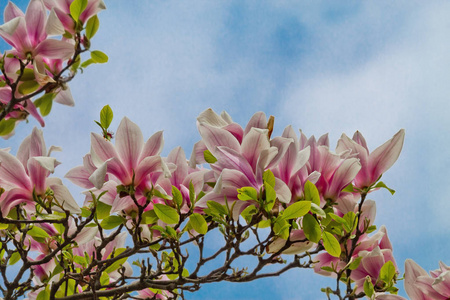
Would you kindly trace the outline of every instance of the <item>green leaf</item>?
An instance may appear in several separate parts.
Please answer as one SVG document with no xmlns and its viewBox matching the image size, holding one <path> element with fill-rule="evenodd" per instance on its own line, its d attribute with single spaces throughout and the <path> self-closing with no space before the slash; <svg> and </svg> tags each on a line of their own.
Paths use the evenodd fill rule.
<svg viewBox="0 0 450 300">
<path fill-rule="evenodd" d="M 329 214 L 333 220 L 334 220 L 343 226 L 344 228 L 347 232 L 352 232 L 350 224 L 347 221 L 347 220 L 332 213 L 329 213 Z"/>
<path fill-rule="evenodd" d="M 339 243 L 335 236 L 328 232 L 324 231 L 323 234 L 322 238 L 323 240 L 323 245 L 326 251 L 331 255 L 335 257 L 339 257 L 341 253 L 341 248 Z"/>
<path fill-rule="evenodd" d="M 177 187 L 173 186 L 172 187 L 172 194 L 173 200 L 177 205 L 178 207 L 182 207 L 181 206 L 183 202 L 183 198 L 181 193 Z"/>
<path fill-rule="evenodd" d="M 100 284 L 102 285 L 106 285 L 110 283 L 110 279 L 109 275 L 105 272 L 101 274 L 100 280 Z"/>
<path fill-rule="evenodd" d="M 258 197 L 256 189 L 255 189 L 252 187 L 242 187 L 241 189 L 237 189 L 238 193 L 238 199 L 241 200 L 245 201 L 250 200 L 257 200 Z"/>
<path fill-rule="evenodd" d="M 250 222 L 253 216 L 253 215 L 257 213 L 257 210 L 255 206 L 253 205 L 249 205 L 241 212 L 241 216 L 247 221 L 248 224 Z"/>
<path fill-rule="evenodd" d="M 179 221 L 180 217 L 176 210 L 176 209 L 173 208 L 169 206 L 161 204 L 154 204 L 154 209 L 156 214 L 159 218 L 161 220 L 167 224 L 177 224 Z"/>
<path fill-rule="evenodd" d="M 257 224 L 258 229 L 259 228 L 266 228 L 271 226 L 271 220 L 263 220 L 261 221 Z"/>
<path fill-rule="evenodd" d="M 112 229 L 118 226 L 123 223 L 124 219 L 120 216 L 115 215 L 111 215 L 105 218 L 104 218 L 100 224 L 102 228 L 107 230 Z"/>
<path fill-rule="evenodd" d="M 324 210 L 323 211 L 321 207 L 320 209 L 320 206 L 314 203 L 311 203 L 311 212 L 316 214 L 316 215 L 320 216 L 324 218 L 326 218 L 326 214 Z"/>
<path fill-rule="evenodd" d="M 18 86 L 18 92 L 23 95 L 26 95 L 34 92 L 40 87 L 38 83 L 35 81 L 25 81 Z"/>
<path fill-rule="evenodd" d="M 56 96 L 56 94 L 52 93 L 46 93 L 41 97 L 39 98 L 34 102 L 35 106 L 39 108 L 42 116 L 47 116 L 50 112 L 52 108 L 53 100 Z"/>
<path fill-rule="evenodd" d="M 312 182 L 308 181 L 305 182 L 304 188 L 305 200 L 311 201 L 313 203 L 319 206 L 320 206 L 320 196 L 317 188 Z"/>
<path fill-rule="evenodd" d="M 89 39 L 91 39 L 96 33 L 99 27 L 99 20 L 96 14 L 87 21 L 86 28 L 86 37 Z"/>
<path fill-rule="evenodd" d="M 78 21 L 80 16 L 86 8 L 88 3 L 88 0 L 75 0 L 71 3 L 70 8 L 70 14 L 72 17 L 76 22 Z"/>
<path fill-rule="evenodd" d="M 154 210 L 148 210 L 143 213 L 141 219 L 142 217 L 142 224 L 153 224 L 157 222 L 158 220 L 159 219 Z"/>
<path fill-rule="evenodd" d="M 303 218 L 302 223 L 302 227 L 304 232 L 307 239 L 315 243 L 317 243 L 320 241 L 322 233 L 319 225 L 317 221 L 312 215 L 308 214 L 306 214 Z"/>
<path fill-rule="evenodd" d="M 273 187 L 268 182 L 264 182 L 265 196 L 265 207 L 264 207 L 267 212 L 271 211 L 275 203 L 276 197 L 276 193 Z"/>
<path fill-rule="evenodd" d="M 285 219 L 281 218 L 277 218 L 277 219 L 273 227 L 274 233 L 278 236 L 286 240 L 288 239 L 289 235 L 289 231 L 290 225 Z"/>
<path fill-rule="evenodd" d="M 346 227 L 347 232 L 353 232 L 356 228 L 357 223 L 356 214 L 352 211 L 348 211 L 343 217 L 349 225 L 348 231 Z"/>
<path fill-rule="evenodd" d="M 205 150 L 203 153 L 204 158 L 207 163 L 212 164 L 216 162 L 217 160 L 214 156 L 209 150 Z"/>
<path fill-rule="evenodd" d="M 20 259 L 21 258 L 19 253 L 18 252 L 14 252 L 9 259 L 8 263 L 9 265 L 13 265 L 19 261 Z"/>
<path fill-rule="evenodd" d="M 372 225 L 370 226 L 369 226 L 365 232 L 367 234 L 368 234 L 376 230 L 377 226 L 376 228 L 376 225 Z"/>
<path fill-rule="evenodd" d="M 387 284 L 389 284 L 394 277 L 396 273 L 395 267 L 392 261 L 387 261 L 382 267 L 380 271 L 380 275 L 379 276 L 381 280 Z"/>
<path fill-rule="evenodd" d="M 384 188 L 388 190 L 391 194 L 392 195 L 394 195 L 395 192 L 396 191 L 386 186 L 384 182 L 380 181 L 373 187 L 376 188 Z"/>
<path fill-rule="evenodd" d="M 350 270 L 354 270 L 357 269 L 360 264 L 362 257 L 360 256 L 356 257 L 354 260 L 353 256 L 350 262 L 349 261 L 348 267 Z"/>
<path fill-rule="evenodd" d="M 22 78 L 21 76 L 20 81 L 28 81 L 37 79 L 35 77 L 34 71 L 33 69 L 25 68 L 23 71 Z M 20 70 L 17 70 L 16 74 L 20 75 Z"/>
<path fill-rule="evenodd" d="M 193 206 L 195 204 L 196 200 L 195 193 L 195 189 L 193 184 L 192 181 L 190 181 L 189 186 L 189 198 L 192 205 Z"/>
<path fill-rule="evenodd" d="M 0 230 L 3 230 L 8 228 L 9 226 L 9 224 L 6 224 L 0 223 Z"/>
<path fill-rule="evenodd" d="M 97 208 L 96 212 L 97 214 L 97 218 L 101 220 L 109 216 L 110 216 L 110 211 L 112 206 L 104 203 L 102 201 L 98 201 L 97 204 Z"/>
<path fill-rule="evenodd" d="M 16 119 L 11 118 L 7 120 L 4 119 L 0 121 L 0 136 L 4 136 L 9 134 L 13 131 L 15 127 Z"/>
<path fill-rule="evenodd" d="M 193 213 L 189 218 L 189 222 L 194 230 L 200 234 L 206 234 L 208 230 L 208 226 L 203 216 L 197 213 Z"/>
<path fill-rule="evenodd" d="M 219 215 L 227 215 L 227 210 L 225 206 L 212 200 L 208 200 L 207 203 L 208 208 L 212 210 L 212 211 L 216 211 Z"/>
<path fill-rule="evenodd" d="M 28 230 L 27 234 L 33 237 L 42 238 L 48 238 L 50 237 L 48 233 L 40 227 L 34 226 L 29 230 Z"/>
<path fill-rule="evenodd" d="M 116 261 L 108 267 L 106 268 L 105 272 L 109 274 L 110 273 L 116 270 L 126 261 L 128 257 L 124 257 Z M 126 248 L 118 248 L 113 251 L 114 255 L 114 257 L 116 257 L 126 250 Z M 107 257 L 109 258 L 113 257 L 112 256 L 112 254 Z"/>
<path fill-rule="evenodd" d="M 372 282 L 370 276 L 367 276 L 365 281 L 364 282 L 363 289 L 364 287 L 364 292 L 370 299 L 373 296 L 374 292 L 374 287 Z"/>
<path fill-rule="evenodd" d="M 113 112 L 109 105 L 105 105 L 102 109 L 100 113 L 100 122 L 101 124 L 104 129 L 108 129 L 113 119 Z"/>
<path fill-rule="evenodd" d="M 81 67 L 84 68 L 85 68 L 94 63 L 96 63 L 93 59 L 89 58 L 91 59 L 88 59 L 82 63 L 81 62 Z"/>
<path fill-rule="evenodd" d="M 44 290 L 40 291 L 36 298 L 36 300 L 46 300 L 50 299 L 50 292 L 48 288 L 48 285 Z"/>
<path fill-rule="evenodd" d="M 287 220 L 291 219 L 295 219 L 303 216 L 309 212 L 311 208 L 311 202 L 309 201 L 299 201 L 287 207 L 283 212 L 282 218 Z"/>
<path fill-rule="evenodd" d="M 108 62 L 108 56 L 104 53 L 103 52 L 98 50 L 95 50 L 91 52 L 91 59 L 96 63 L 104 63 Z"/>
<path fill-rule="evenodd" d="M 270 186 L 274 188 L 275 186 L 275 177 L 271 170 L 266 170 L 263 174 L 263 181 L 264 183 L 268 183 Z"/>
<path fill-rule="evenodd" d="M 342 192 L 351 192 L 351 193 L 355 192 L 355 191 L 354 187 L 352 183 L 351 183 L 348 185 L 343 189 L 342 188 Z"/>
</svg>

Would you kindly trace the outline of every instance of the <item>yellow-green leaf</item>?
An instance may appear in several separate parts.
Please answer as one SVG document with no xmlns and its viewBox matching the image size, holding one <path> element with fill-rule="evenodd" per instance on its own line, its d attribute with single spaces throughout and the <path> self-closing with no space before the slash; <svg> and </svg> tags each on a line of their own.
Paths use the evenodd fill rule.
<svg viewBox="0 0 450 300">
<path fill-rule="evenodd" d="M 154 204 L 154 210 L 159 219 L 168 224 L 177 224 L 179 221 L 180 216 L 179 215 L 175 209 L 169 206 L 161 204 Z"/>
<path fill-rule="evenodd" d="M 78 21 L 80 16 L 86 8 L 88 3 L 88 0 L 75 0 L 71 3 L 70 8 L 70 14 L 75 21 Z"/>
<path fill-rule="evenodd" d="M 194 213 L 189 217 L 189 221 L 193 229 L 200 234 L 206 234 L 208 230 L 208 226 L 203 216 L 197 213 Z"/>
<path fill-rule="evenodd" d="M 96 63 L 104 63 L 108 62 L 108 56 L 104 53 L 98 50 L 95 50 L 91 52 L 91 59 Z"/>
<path fill-rule="evenodd" d="M 94 16 L 90 18 L 87 22 L 86 27 L 86 36 L 89 40 L 90 39 L 94 36 L 97 31 L 99 27 L 99 20 L 96 14 Z"/>
<path fill-rule="evenodd" d="M 100 122 L 101 124 L 104 129 L 108 129 L 113 119 L 113 112 L 109 105 L 105 105 L 102 109 L 100 113 Z"/>
<path fill-rule="evenodd" d="M 298 218 L 303 216 L 309 212 L 311 208 L 311 202 L 309 201 L 299 201 L 287 207 L 284 211 L 282 217 L 287 220 L 292 219 Z"/>
<path fill-rule="evenodd" d="M 341 253 L 341 248 L 339 243 L 337 239 L 331 233 L 324 231 L 322 237 L 323 241 L 323 245 L 326 251 L 331 255 L 335 257 L 339 257 Z"/>
</svg>

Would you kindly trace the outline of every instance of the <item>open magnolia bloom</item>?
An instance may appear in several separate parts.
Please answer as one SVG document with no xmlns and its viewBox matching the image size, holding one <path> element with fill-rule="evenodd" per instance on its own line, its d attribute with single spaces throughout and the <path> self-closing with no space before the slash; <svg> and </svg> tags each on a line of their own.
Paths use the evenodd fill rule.
<svg viewBox="0 0 450 300">
<path fill-rule="evenodd" d="M 354 186 L 360 188 L 368 187 L 375 183 L 383 173 L 389 169 L 399 157 L 404 142 L 405 130 L 402 129 L 389 140 L 369 154 L 369 151 L 365 139 L 359 131 L 355 133 L 352 140 L 344 134 L 343 134 L 339 140 L 336 150 L 338 152 L 350 151 L 349 155 L 359 158 L 361 169 L 354 179 Z"/>
<path fill-rule="evenodd" d="M 440 269 L 434 271 L 430 271 L 430 275 L 421 267 L 411 259 L 407 259 L 405 262 L 405 279 L 404 286 L 409 298 L 417 300 L 445 300 L 450 298 L 450 267 L 441 262 L 439 263 Z"/>
<path fill-rule="evenodd" d="M 56 211 L 62 211 L 66 210 L 72 213 L 81 213 L 80 209 L 67 188 L 63 185 L 61 180 L 57 178 L 48 178 L 49 175 L 54 172 L 54 168 L 60 163 L 54 158 L 49 156 L 53 150 L 59 150 L 59 147 L 53 147 L 47 152 L 42 132 L 34 127 L 32 134 L 25 139 L 20 146 L 16 157 L 5 151 L 0 151 L 0 186 L 5 189 L 6 196 L 0 204 L 1 211 L 3 216 L 7 216 L 11 209 L 17 205 L 22 205 L 27 212 L 32 214 L 36 212 L 37 207 L 52 209 Z"/>
<path fill-rule="evenodd" d="M 5 23 L 0 26 L 0 35 L 8 43 L 14 47 L 13 54 L 17 55 L 20 59 L 27 59 L 29 55 L 32 58 L 39 56 L 47 58 L 68 59 L 75 52 L 74 45 L 65 41 L 47 38 L 50 35 L 64 34 L 64 27 L 53 12 L 47 17 L 46 9 L 42 0 L 31 0 L 28 6 L 25 14 L 16 6 L 10 1 L 5 9 L 4 17 Z"/>
</svg>

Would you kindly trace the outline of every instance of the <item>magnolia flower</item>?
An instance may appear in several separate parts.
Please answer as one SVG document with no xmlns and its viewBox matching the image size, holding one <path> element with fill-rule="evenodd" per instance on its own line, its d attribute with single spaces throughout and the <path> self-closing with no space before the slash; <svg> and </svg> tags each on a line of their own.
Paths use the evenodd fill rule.
<svg viewBox="0 0 450 300">
<path fill-rule="evenodd" d="M 369 154 L 369 151 L 365 140 L 361 133 L 357 131 L 351 139 L 344 134 L 340 137 L 336 150 L 338 152 L 346 152 L 350 151 L 349 155 L 357 157 L 359 160 L 361 165 L 361 169 L 354 179 L 354 186 L 361 188 L 367 187 L 375 183 L 383 173 L 389 169 L 395 162 L 399 156 L 404 142 L 405 130 L 402 129 L 389 140 Z"/>
<path fill-rule="evenodd" d="M 75 23 L 73 19 L 70 15 L 70 5 L 74 0 L 43 0 L 46 6 L 49 10 L 53 10 L 60 21 L 64 27 L 64 29 L 73 34 L 76 32 L 76 28 Z M 103 0 L 89 0 L 86 7 L 79 17 L 79 19 L 83 24 L 90 18 L 98 13 L 102 10 L 106 9 L 106 6 Z"/>
<path fill-rule="evenodd" d="M 7 195 L 0 204 L 0 210 L 5 217 L 13 207 L 20 204 L 24 205 L 25 209 L 30 212 L 34 212 L 36 208 L 35 197 L 40 197 L 42 201 L 49 201 L 53 206 L 51 208 L 58 211 L 67 210 L 73 213 L 81 213 L 80 209 L 68 190 L 58 178 L 48 178 L 49 174 L 54 172 L 54 168 L 59 164 L 55 158 L 49 157 L 50 153 L 54 150 L 61 150 L 57 147 L 53 147 L 47 152 L 42 132 L 34 127 L 32 134 L 25 139 L 20 146 L 16 157 L 5 151 L 0 151 L 0 184 L 6 191 Z M 52 191 L 52 194 L 47 194 L 48 189 Z"/>
<path fill-rule="evenodd" d="M 411 259 L 407 259 L 405 262 L 405 279 L 404 286 L 408 296 L 415 300 L 445 300 L 450 298 L 450 267 L 441 262 L 440 263 L 440 269 L 434 271 L 430 271 L 430 275 L 421 267 Z"/>
<path fill-rule="evenodd" d="M 392 246 L 388 237 L 386 227 L 382 225 L 378 232 L 370 237 L 366 234 L 364 234 L 359 238 L 357 246 L 353 253 L 353 258 L 362 257 L 361 263 L 357 269 L 352 271 L 351 279 L 358 282 L 358 288 L 363 289 L 363 282 L 368 274 L 372 280 L 374 285 L 378 277 L 379 271 L 384 263 L 390 260 L 395 264 L 395 261 L 392 254 Z M 314 265 L 314 271 L 319 274 L 326 276 L 335 276 L 335 274 L 321 269 L 325 266 L 330 267 L 334 266 L 337 271 L 341 270 L 346 264 L 337 257 L 334 257 L 327 253 L 321 253 L 316 256 L 314 260 L 319 262 Z M 349 246 L 353 242 L 349 239 Z"/>
<path fill-rule="evenodd" d="M 9 44 L 14 47 L 14 53 L 21 59 L 27 59 L 29 55 L 33 58 L 39 56 L 49 58 L 68 59 L 74 52 L 74 46 L 64 41 L 46 38 L 50 35 L 58 35 L 64 33 L 64 29 L 58 18 L 52 13 L 47 17 L 45 6 L 42 0 L 31 0 L 28 6 L 25 14 L 16 6 L 10 1 L 6 7 L 4 14 L 4 24 L 0 26 L 0 36 Z"/>
<path fill-rule="evenodd" d="M 219 127 L 221 118 L 210 109 L 201 114 L 198 120 L 198 129 L 202 137 L 203 143 L 217 160 L 210 165 L 216 177 L 216 183 L 213 191 L 209 192 L 198 202 L 196 206 L 205 208 L 207 201 L 212 200 L 224 204 L 226 199 L 231 202 L 239 199 L 237 189 L 244 187 L 252 187 L 259 191 L 263 184 L 263 175 L 264 171 L 275 167 L 287 151 L 289 144 L 293 142 L 292 139 L 280 137 L 269 140 L 269 132 L 265 115 L 261 113 L 256 113 L 249 122 L 245 130 L 239 130 L 233 125 L 233 133 L 227 130 L 232 121 L 227 114 L 228 125 Z M 275 178 L 275 191 L 279 201 L 285 203 L 290 203 L 292 195 L 288 186 L 280 178 Z M 238 217 L 241 210 L 250 205 L 249 201 L 237 201 L 234 207 L 234 217 Z M 198 157 L 198 148 L 194 148 L 195 157 Z M 241 140 L 240 132 L 244 133 Z"/>
</svg>

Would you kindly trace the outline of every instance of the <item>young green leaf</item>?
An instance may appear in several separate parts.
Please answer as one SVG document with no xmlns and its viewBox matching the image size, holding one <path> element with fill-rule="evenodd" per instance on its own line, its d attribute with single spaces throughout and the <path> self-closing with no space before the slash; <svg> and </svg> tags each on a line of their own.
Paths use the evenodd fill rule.
<svg viewBox="0 0 450 300">
<path fill-rule="evenodd" d="M 34 92 L 39 88 L 39 84 L 35 81 L 25 81 L 18 86 L 18 92 L 23 95 L 26 95 Z"/>
<path fill-rule="evenodd" d="M 96 63 L 104 63 L 108 62 L 108 56 L 104 53 L 103 52 L 98 50 L 95 50 L 91 52 L 91 59 Z"/>
<path fill-rule="evenodd" d="M 326 218 L 326 214 L 324 210 L 323 211 L 321 207 L 320 209 L 320 206 L 314 203 L 311 203 L 311 212 L 316 214 L 317 215 L 321 217 Z"/>
<path fill-rule="evenodd" d="M 205 150 L 203 153 L 205 161 L 210 164 L 212 164 L 216 162 L 217 160 L 218 159 L 214 157 L 214 156 L 209 150 Z"/>
<path fill-rule="evenodd" d="M 367 296 L 371 299 L 374 293 L 374 287 L 372 282 L 370 276 L 367 276 L 363 286 L 364 292 L 366 295 Z"/>
<path fill-rule="evenodd" d="M 42 238 L 46 238 L 50 237 L 48 233 L 40 227 L 34 226 L 26 233 L 29 235 L 33 237 Z"/>
<path fill-rule="evenodd" d="M 76 22 L 78 21 L 80 16 L 86 8 L 88 3 L 88 0 L 75 0 L 71 3 L 70 8 L 70 14 L 72 17 Z"/>
<path fill-rule="evenodd" d="M 309 181 L 306 181 L 304 188 L 305 200 L 311 201 L 313 203 L 319 206 L 320 206 L 320 196 L 317 188 L 314 184 Z"/>
<path fill-rule="evenodd" d="M 396 191 L 386 186 L 384 182 L 380 181 L 373 187 L 376 188 L 384 188 L 388 190 L 391 194 L 392 195 L 394 195 L 395 192 Z"/>
<path fill-rule="evenodd" d="M 88 59 L 82 63 L 81 62 L 81 67 L 84 68 L 85 68 L 94 63 L 97 63 L 92 59 L 90 58 Z"/>
<path fill-rule="evenodd" d="M 214 201 L 210 200 L 211 201 L 207 201 L 207 205 L 209 209 L 216 212 L 220 215 L 227 215 L 227 210 L 225 206 L 218 203 Z"/>
<path fill-rule="evenodd" d="M 35 106 L 39 108 L 42 116 L 47 116 L 50 112 L 52 108 L 53 100 L 56 96 L 56 94 L 52 93 L 47 93 L 45 94 L 34 102 Z"/>
<path fill-rule="evenodd" d="M 208 226 L 203 216 L 197 213 L 193 213 L 189 218 L 189 222 L 194 230 L 200 234 L 206 234 L 208 230 Z"/>
<path fill-rule="evenodd" d="M 173 208 L 169 206 L 161 204 L 154 204 L 154 210 L 159 219 L 168 224 L 177 224 L 179 221 L 180 217 L 177 211 Z"/>
<path fill-rule="evenodd" d="M 13 265 L 19 261 L 20 259 L 21 258 L 19 253 L 18 252 L 14 252 L 9 259 L 8 263 L 9 265 Z"/>
<path fill-rule="evenodd" d="M 381 268 L 379 276 L 381 280 L 387 284 L 389 284 L 394 277 L 396 273 L 395 267 L 392 261 L 387 261 Z"/>
<path fill-rule="evenodd" d="M 124 222 L 124 219 L 120 216 L 115 215 L 111 215 L 105 218 L 104 218 L 100 224 L 102 228 L 107 230 L 112 229 L 118 226 Z"/>
<path fill-rule="evenodd" d="M 173 201 L 177 204 L 178 207 L 182 207 L 181 206 L 183 202 L 183 198 L 181 193 L 177 187 L 173 186 L 172 187 L 172 197 Z"/>
<path fill-rule="evenodd" d="M 86 36 L 89 40 L 90 39 L 94 36 L 97 31 L 99 27 L 99 20 L 96 14 L 87 21 L 86 28 Z"/>
<path fill-rule="evenodd" d="M 335 257 L 339 257 L 341 253 L 341 248 L 339 243 L 335 236 L 328 232 L 324 231 L 322 237 L 323 241 L 323 245 L 326 251 L 331 255 Z"/>
<path fill-rule="evenodd" d="M 266 170 L 263 174 L 263 182 L 268 184 L 272 187 L 275 187 L 275 177 L 271 170 Z"/>
<path fill-rule="evenodd" d="M 100 113 L 100 122 L 101 124 L 104 129 L 108 129 L 113 119 L 113 112 L 109 105 L 107 105 L 103 107 Z"/>
<path fill-rule="evenodd" d="M 295 219 L 301 217 L 305 215 L 310 211 L 311 207 L 311 202 L 309 201 L 301 201 L 294 203 L 286 208 L 283 212 L 282 218 L 287 220 L 291 219 Z"/>
<path fill-rule="evenodd" d="M 242 188 L 237 190 L 238 194 L 238 199 L 241 200 L 245 201 L 250 200 L 257 200 L 258 197 L 256 189 L 255 189 L 252 187 L 242 187 Z"/>
<path fill-rule="evenodd" d="M 153 224 L 157 222 L 158 221 L 158 217 L 155 212 L 154 210 L 148 210 L 143 213 L 141 219 L 142 217 L 142 224 Z"/>
<path fill-rule="evenodd" d="M 321 229 L 317 221 L 312 215 L 308 214 L 306 214 L 303 218 L 302 223 L 302 227 L 305 235 L 307 239 L 315 243 L 317 243 L 320 241 L 321 237 L 322 234 Z"/>
<path fill-rule="evenodd" d="M 11 119 L 6 120 L 4 119 L 0 121 L 0 136 L 4 136 L 9 134 L 13 131 L 15 127 L 16 119 L 11 118 Z"/>
</svg>

